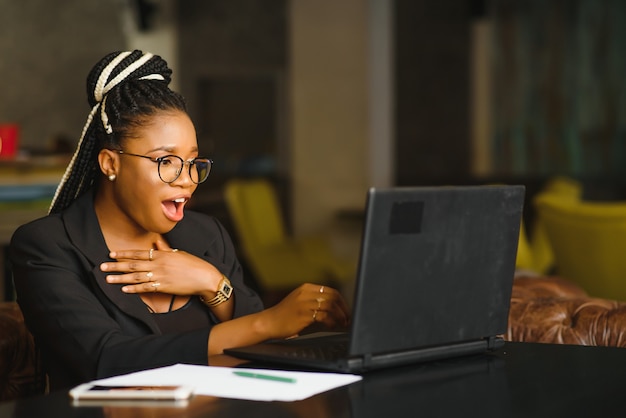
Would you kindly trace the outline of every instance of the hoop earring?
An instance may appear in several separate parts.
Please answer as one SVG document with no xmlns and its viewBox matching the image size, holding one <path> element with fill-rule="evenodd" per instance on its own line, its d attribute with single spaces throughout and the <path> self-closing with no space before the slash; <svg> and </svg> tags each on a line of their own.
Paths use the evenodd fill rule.
<svg viewBox="0 0 626 418">
<path fill-rule="evenodd" d="M 113 182 L 114 181 L 116 180 L 116 175 L 114 174 L 110 174 L 108 177 L 109 180 Z"/>
</svg>

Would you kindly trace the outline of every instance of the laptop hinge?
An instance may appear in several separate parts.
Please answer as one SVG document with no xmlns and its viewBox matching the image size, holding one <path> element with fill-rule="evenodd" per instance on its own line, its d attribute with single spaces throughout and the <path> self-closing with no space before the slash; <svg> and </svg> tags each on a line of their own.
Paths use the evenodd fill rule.
<svg viewBox="0 0 626 418">
<path fill-rule="evenodd" d="M 500 336 L 492 336 L 488 338 L 488 350 L 494 350 L 500 348 L 504 346 L 504 339 Z"/>
<path fill-rule="evenodd" d="M 455 343 L 447 345 L 409 350 L 401 352 L 393 352 L 381 354 L 364 354 L 359 357 L 362 361 L 360 371 L 364 371 L 385 366 L 400 365 L 416 362 L 421 362 L 456 356 L 483 353 L 488 350 L 492 350 L 504 345 L 504 339 L 496 337 L 486 337 L 478 340 L 469 341 L 462 343 Z"/>
</svg>

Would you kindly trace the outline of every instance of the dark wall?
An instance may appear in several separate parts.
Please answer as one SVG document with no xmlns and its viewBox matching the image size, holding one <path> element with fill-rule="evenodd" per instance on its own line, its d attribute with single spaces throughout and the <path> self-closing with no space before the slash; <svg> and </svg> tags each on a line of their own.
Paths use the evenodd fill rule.
<svg viewBox="0 0 626 418">
<path fill-rule="evenodd" d="M 470 162 L 469 82 L 470 54 L 470 24 L 473 10 L 468 0 L 431 1 L 427 0 L 395 0 L 395 88 L 396 180 L 399 185 L 427 184 L 452 181 L 459 182 L 469 176 Z"/>
</svg>

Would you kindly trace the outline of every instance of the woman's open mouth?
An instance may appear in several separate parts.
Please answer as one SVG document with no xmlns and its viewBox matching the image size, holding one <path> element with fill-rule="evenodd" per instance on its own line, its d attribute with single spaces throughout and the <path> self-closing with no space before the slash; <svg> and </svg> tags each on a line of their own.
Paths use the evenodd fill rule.
<svg viewBox="0 0 626 418">
<path fill-rule="evenodd" d="M 166 217 L 170 220 L 174 222 L 178 222 L 183 219 L 184 213 L 184 207 L 189 198 L 184 197 L 180 197 L 172 200 L 167 200 L 162 202 L 163 211 Z"/>
</svg>

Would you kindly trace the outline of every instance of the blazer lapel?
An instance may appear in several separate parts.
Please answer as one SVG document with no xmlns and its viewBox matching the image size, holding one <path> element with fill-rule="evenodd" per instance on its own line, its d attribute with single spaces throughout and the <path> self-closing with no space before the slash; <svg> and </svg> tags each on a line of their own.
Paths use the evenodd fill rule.
<svg viewBox="0 0 626 418">
<path fill-rule="evenodd" d="M 155 333 L 160 333 L 159 329 L 138 294 L 126 294 L 121 291 L 122 285 L 113 285 L 106 282 L 106 274 L 100 270 L 99 265 L 106 261 L 115 261 L 108 257 L 109 251 L 97 219 L 93 205 L 93 192 L 87 192 L 76 200 L 63 214 L 63 218 L 68 235 L 73 244 L 85 257 L 89 261 L 95 282 L 112 303 L 128 314 L 142 321 Z"/>
</svg>

